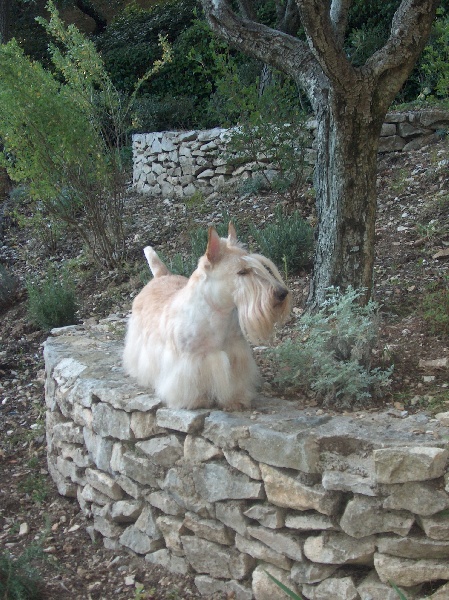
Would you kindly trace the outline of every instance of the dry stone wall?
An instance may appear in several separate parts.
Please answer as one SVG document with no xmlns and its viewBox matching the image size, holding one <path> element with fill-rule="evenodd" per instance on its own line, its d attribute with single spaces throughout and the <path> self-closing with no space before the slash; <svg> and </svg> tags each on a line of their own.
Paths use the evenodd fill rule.
<svg viewBox="0 0 449 600">
<path fill-rule="evenodd" d="M 228 413 L 217 410 L 174 410 L 164 407 L 158 398 L 123 375 L 121 364 L 125 318 L 113 315 L 97 324 L 58 329 L 45 343 L 48 467 L 60 494 L 77 499 L 93 531 L 100 533 L 107 549 L 134 552 L 150 564 L 162 565 L 172 572 L 194 575 L 196 586 L 206 598 L 219 591 L 239 600 L 283 600 L 284 594 L 267 578 L 266 570 L 308 600 L 396 600 L 396 596 L 387 582 L 393 581 L 405 591 L 408 599 L 424 598 L 426 582 L 437 581 L 440 588 L 429 597 L 435 600 L 449 599 L 449 532 L 448 415 L 433 420 L 425 414 L 389 413 L 361 413 L 331 417 L 316 409 L 299 410 L 294 402 L 261 397 L 248 412 Z"/>
<path fill-rule="evenodd" d="M 133 184 L 140 193 L 157 196 L 183 198 L 192 196 L 197 190 L 207 195 L 227 185 L 235 184 L 254 175 L 262 163 L 266 175 L 270 178 L 277 172 L 268 157 L 262 157 L 259 166 L 253 163 L 241 164 L 236 168 L 229 165 L 225 157 L 227 142 L 231 129 L 216 128 L 211 130 L 179 132 L 158 132 L 133 135 Z M 415 112 L 401 112 L 389 113 L 382 128 L 379 146 L 379 152 L 406 151 L 418 149 L 437 140 L 439 136 L 439 131 L 449 128 L 449 112 L 441 110 L 423 110 Z M 310 164 L 314 163 L 316 154 L 314 143 L 316 121 L 310 120 L 307 124 L 307 128 L 310 132 L 310 147 L 306 149 L 306 158 Z"/>
</svg>

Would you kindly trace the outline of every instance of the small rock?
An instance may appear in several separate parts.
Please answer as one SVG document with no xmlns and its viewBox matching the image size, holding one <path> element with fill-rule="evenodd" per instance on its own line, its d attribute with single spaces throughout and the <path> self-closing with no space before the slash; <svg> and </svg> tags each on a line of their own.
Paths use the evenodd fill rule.
<svg viewBox="0 0 449 600">
<path fill-rule="evenodd" d="M 23 536 L 28 534 L 30 529 L 28 523 L 24 522 L 25 523 L 21 523 L 19 530 L 19 536 Z"/>
</svg>

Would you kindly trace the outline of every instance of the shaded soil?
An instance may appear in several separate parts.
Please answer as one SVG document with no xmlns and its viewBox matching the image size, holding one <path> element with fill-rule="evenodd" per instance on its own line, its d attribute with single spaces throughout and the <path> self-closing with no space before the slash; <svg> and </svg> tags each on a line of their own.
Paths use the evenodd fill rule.
<svg viewBox="0 0 449 600">
<path fill-rule="evenodd" d="M 57 264 L 70 259 L 70 269 L 80 301 L 79 320 L 98 319 L 113 312 L 127 314 L 133 297 L 149 277 L 141 249 L 149 243 L 168 257 L 177 252 L 189 254 L 188 229 L 221 221 L 223 209 L 239 222 L 243 230 L 251 221 L 260 226 L 272 219 L 275 205 L 283 203 L 287 212 L 297 208 L 307 219 L 314 220 L 310 189 L 306 188 L 295 203 L 287 196 L 272 194 L 218 197 L 207 202 L 186 203 L 129 196 L 126 218 L 129 226 L 128 263 L 122 273 L 100 273 L 88 260 L 77 242 L 64 237 L 50 250 L 32 230 L 18 227 L 11 200 L 3 200 L 0 212 L 0 263 L 17 276 L 20 284 L 11 304 L 2 310 L 0 338 L 0 547 L 16 558 L 36 544 L 46 557 L 37 560 L 43 598 L 130 600 L 134 598 L 158 599 L 199 598 L 191 578 L 172 575 L 124 552 L 117 555 L 103 548 L 101 537 L 91 539 L 86 530 L 87 523 L 76 502 L 59 496 L 46 468 L 45 446 L 42 343 L 48 335 L 27 320 L 25 281 L 27 277 L 41 277 L 47 259 Z M 449 367 L 435 368 L 429 361 L 449 358 L 449 332 L 436 319 L 441 308 L 441 298 L 449 283 L 449 203 L 448 150 L 446 141 L 406 155 L 390 154 L 379 157 L 379 202 L 376 245 L 375 298 L 381 305 L 381 333 L 374 360 L 380 366 L 394 365 L 391 390 L 380 399 L 363 407 L 364 411 L 388 408 L 398 418 L 411 411 L 439 412 L 449 410 Z M 306 298 L 310 273 L 303 272 L 287 280 L 295 296 L 295 312 L 300 312 Z M 256 357 L 264 376 L 264 393 L 286 394 L 274 384 L 272 369 L 262 350 L 256 350 Z M 336 408 L 322 406 L 319 399 L 296 394 L 298 406 L 308 406 L 312 412 L 336 412 Z M 295 315 L 278 334 L 278 340 L 291 334 Z M 140 584 L 144 587 L 140 595 L 136 590 Z"/>
</svg>

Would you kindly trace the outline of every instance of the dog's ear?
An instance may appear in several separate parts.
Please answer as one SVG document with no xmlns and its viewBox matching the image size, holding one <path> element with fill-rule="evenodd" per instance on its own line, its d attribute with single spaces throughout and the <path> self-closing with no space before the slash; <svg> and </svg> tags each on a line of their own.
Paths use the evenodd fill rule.
<svg viewBox="0 0 449 600">
<path fill-rule="evenodd" d="M 220 259 L 221 249 L 220 242 L 220 238 L 214 227 L 210 226 L 208 232 L 208 242 L 206 251 L 206 255 L 208 259 L 212 264 L 216 262 Z"/>
<path fill-rule="evenodd" d="M 236 230 L 232 222 L 229 222 L 228 227 L 228 244 L 231 245 L 236 245 L 237 243 L 237 237 Z"/>
</svg>

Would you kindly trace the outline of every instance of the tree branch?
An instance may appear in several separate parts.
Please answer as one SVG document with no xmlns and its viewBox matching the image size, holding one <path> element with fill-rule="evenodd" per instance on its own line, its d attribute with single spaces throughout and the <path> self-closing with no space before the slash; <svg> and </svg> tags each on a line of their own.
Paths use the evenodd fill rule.
<svg viewBox="0 0 449 600">
<path fill-rule="evenodd" d="M 353 0 L 331 0 L 330 17 L 338 44 L 343 47 L 349 16 L 349 10 L 352 4 Z"/>
<path fill-rule="evenodd" d="M 398 78 L 406 79 L 412 66 L 420 55 L 428 39 L 437 8 L 441 0 L 402 0 L 393 18 L 390 35 L 385 45 L 371 56 L 360 71 L 381 80 L 382 89 L 383 93 L 387 93 L 390 88 L 397 87 Z"/>
<path fill-rule="evenodd" d="M 244 52 L 272 66 L 289 75 L 309 94 L 311 88 L 316 89 L 316 80 L 323 75 L 307 44 L 297 38 L 238 15 L 232 9 L 228 0 L 202 0 L 205 15 L 212 29 L 230 44 Z"/>
<path fill-rule="evenodd" d="M 337 87 L 341 89 L 347 88 L 348 84 L 356 79 L 356 71 L 347 58 L 343 48 L 343 40 L 342 29 L 346 27 L 341 11 L 348 9 L 351 0 L 334 0 L 334 23 L 331 18 L 331 9 L 329 0 L 297 0 L 302 24 L 303 24 L 310 48 L 328 79 Z"/>
</svg>

